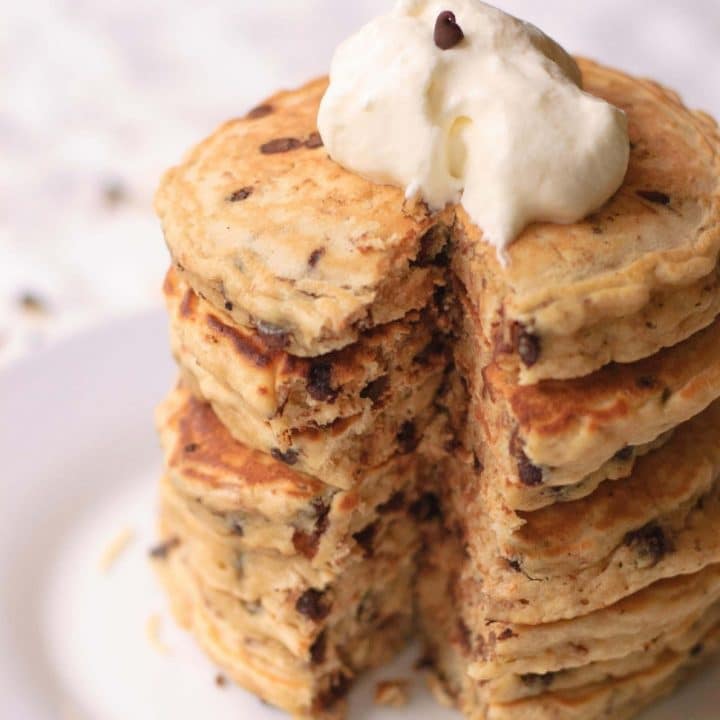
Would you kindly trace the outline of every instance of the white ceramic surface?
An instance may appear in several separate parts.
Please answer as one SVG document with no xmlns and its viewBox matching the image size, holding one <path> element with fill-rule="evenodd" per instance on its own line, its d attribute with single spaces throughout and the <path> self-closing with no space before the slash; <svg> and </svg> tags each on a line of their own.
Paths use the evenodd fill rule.
<svg viewBox="0 0 720 720">
<path fill-rule="evenodd" d="M 162 463 L 153 427 L 152 410 L 173 381 L 163 314 L 156 312 L 122 320 L 74 337 L 0 373 L 0 494 L 4 510 L 0 524 L 0 719 L 5 720 L 233 720 L 278 720 L 284 716 L 237 688 L 215 686 L 216 669 L 195 647 L 188 636 L 174 626 L 148 563 L 147 549 L 152 545 L 155 485 Z M 411 648 L 397 664 L 366 679 L 352 696 L 352 718 L 368 720 L 450 720 L 458 715 L 436 706 L 415 677 L 412 703 L 404 712 L 374 708 L 370 699 L 375 680 L 410 676 L 409 668 L 419 652 Z M 649 712 L 642 720 L 716 720 L 720 715 L 720 668 L 705 671 L 674 698 Z M 100 572 L 99 561 L 106 547 L 125 529 L 134 531 L 134 540 L 107 573 Z M 156 614 L 160 619 L 159 636 L 169 653 L 159 653 L 146 638 L 146 622 Z"/>
</svg>

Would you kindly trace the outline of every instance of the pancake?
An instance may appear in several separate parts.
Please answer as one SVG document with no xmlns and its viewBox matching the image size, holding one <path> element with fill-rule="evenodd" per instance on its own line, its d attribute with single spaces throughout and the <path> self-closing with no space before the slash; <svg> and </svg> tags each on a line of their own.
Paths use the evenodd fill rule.
<svg viewBox="0 0 720 720">
<path fill-rule="evenodd" d="M 219 311 L 192 291 L 172 269 L 165 278 L 164 291 L 171 320 L 171 343 L 174 354 L 181 366 L 199 366 L 234 393 L 236 404 L 258 423 L 264 423 L 277 438 L 308 427 L 324 427 L 342 419 L 351 418 L 395 400 L 405 387 L 419 384 L 427 377 L 442 370 L 448 361 L 434 303 L 424 312 L 411 312 L 405 318 L 365 332 L 358 342 L 341 350 L 315 358 L 298 358 L 282 350 L 268 337 L 235 324 L 225 311 Z"/>
<path fill-rule="evenodd" d="M 444 372 L 440 370 L 423 379 L 419 385 L 402 388 L 395 400 L 375 409 L 367 406 L 359 415 L 341 419 L 326 427 L 309 427 L 293 432 L 288 436 L 276 437 L 268 425 L 247 414 L 234 393 L 196 363 L 192 368 L 184 366 L 181 375 L 184 385 L 199 399 L 209 402 L 216 416 L 234 438 L 248 447 L 259 450 L 284 462 L 296 470 L 321 478 L 324 483 L 345 489 L 355 486 L 367 468 L 381 465 L 396 455 L 412 453 L 435 415 L 434 399 L 444 380 Z"/>
<path fill-rule="evenodd" d="M 414 554 L 418 544 L 418 526 L 408 512 L 398 512 L 365 525 L 362 529 L 344 538 L 336 556 L 330 561 L 323 563 L 299 550 L 294 554 L 283 554 L 274 549 L 272 541 L 265 547 L 242 547 L 235 537 L 219 533 L 195 514 L 194 509 L 178 494 L 167 480 L 163 480 L 160 488 L 161 506 L 165 515 L 173 520 L 177 535 L 193 538 L 199 548 L 195 554 L 204 556 L 205 567 L 201 573 L 212 573 L 218 582 L 231 587 L 252 603 L 272 583 L 273 573 L 278 575 L 278 591 L 284 581 L 292 586 L 323 588 L 344 572 L 362 572 L 363 565 L 370 559 L 391 556 L 393 563 L 396 558 Z"/>
<path fill-rule="evenodd" d="M 720 538 L 716 528 L 720 510 L 720 441 L 716 432 L 720 418 L 720 404 L 716 403 L 699 416 L 677 429 L 662 447 L 638 459 L 631 477 L 604 484 L 582 500 L 552 505 L 528 514 L 509 511 L 494 493 L 495 485 L 473 456 L 457 446 L 446 418 L 441 415 L 434 420 L 431 432 L 418 449 L 425 462 L 435 462 L 435 474 L 427 486 L 441 498 L 445 524 L 458 536 L 467 555 L 456 580 L 478 611 L 493 619 L 521 623 L 550 622 L 585 614 L 607 606 L 662 579 L 695 573 L 706 566 L 720 562 Z"/>
<path fill-rule="evenodd" d="M 720 534 L 716 531 L 720 511 L 720 403 L 715 403 L 698 417 L 679 428 L 665 446 L 639 459 L 630 478 L 605 484 L 583 500 L 549 506 L 535 512 L 515 514 L 507 510 L 494 496 L 492 481 L 487 488 L 471 463 L 455 456 L 446 458 L 436 481 L 437 491 L 444 496 L 447 526 L 456 530 L 468 555 L 460 578 L 489 617 L 527 623 L 548 622 L 583 614 L 604 607 L 659 580 L 694 573 L 708 565 L 720 562 Z"/>
<path fill-rule="evenodd" d="M 182 506 L 196 534 L 203 534 L 237 552 L 256 549 L 271 550 L 288 557 L 300 555 L 321 571 L 334 572 L 348 563 L 360 560 L 367 551 L 367 537 L 381 536 L 383 527 L 397 517 L 405 517 L 417 500 L 416 477 L 418 460 L 412 455 L 402 455 L 376 468 L 365 469 L 355 489 L 341 491 L 293 469 L 284 462 L 250 449 L 234 440 L 220 423 L 208 405 L 193 398 L 186 389 L 180 387 L 171 392 L 158 411 L 158 428 L 165 453 L 167 478 L 162 485 L 162 494 Z"/>
<path fill-rule="evenodd" d="M 633 152 L 624 185 L 597 214 L 576 225 L 534 224 L 510 246 L 508 267 L 501 267 L 494 251 L 460 208 L 450 207 L 433 218 L 422 203 L 407 203 L 402 189 L 375 185 L 337 166 L 318 145 L 315 118 L 327 81 L 319 79 L 295 91 L 277 94 L 248 116 L 228 122 L 165 176 L 155 202 L 174 262 L 192 286 L 218 308 L 227 307 L 238 324 L 268 330 L 295 355 L 315 356 L 354 342 L 363 330 L 401 317 L 426 305 L 435 283 L 443 280 L 445 255 L 437 252 L 444 242 L 422 237 L 435 225 L 441 239 L 452 233 L 453 268 L 461 277 L 500 353 L 515 367 L 522 383 L 584 375 L 609 362 L 631 362 L 679 342 L 711 322 L 720 309 L 717 257 L 720 246 L 719 145 L 717 127 L 708 116 L 685 109 L 675 94 L 655 85 L 581 59 L 584 88 L 627 111 Z"/>
<path fill-rule="evenodd" d="M 461 560 L 459 545 L 445 542 L 436 530 L 427 534 L 426 540 L 434 549 L 425 557 L 418 581 L 418 602 L 420 627 L 425 645 L 424 663 L 430 673 L 431 684 L 441 702 L 458 706 L 467 717 L 482 719 L 493 717 L 521 720 L 538 717 L 547 720 L 558 718 L 588 720 L 617 716 L 609 711 L 626 712 L 619 717 L 629 717 L 641 707 L 672 688 L 685 669 L 705 660 L 720 648 L 720 603 L 716 603 L 691 623 L 684 621 L 670 627 L 654 641 L 627 655 L 542 673 L 505 673 L 480 681 L 474 680 L 467 674 L 478 648 L 472 644 L 468 627 L 460 620 L 454 596 L 454 569 Z"/>
<path fill-rule="evenodd" d="M 498 531 L 498 543 L 506 557 L 518 562 L 526 572 L 532 575 L 547 576 L 574 573 L 602 562 L 629 537 L 639 537 L 652 523 L 657 546 L 669 549 L 683 544 L 677 536 L 687 530 L 697 530 L 705 517 L 708 523 L 720 515 L 720 505 L 714 505 L 720 471 L 720 402 L 716 402 L 705 411 L 677 429 L 672 439 L 661 448 L 639 459 L 630 477 L 620 482 L 603 484 L 594 494 L 576 502 L 556 504 L 531 513 L 519 513 L 524 524 L 516 533 L 503 535 Z M 465 513 L 465 520 L 469 524 L 473 521 Z"/>
<path fill-rule="evenodd" d="M 720 566 L 712 565 L 695 574 L 661 581 L 610 606 L 580 617 L 539 625 L 497 622 L 488 624 L 487 616 L 479 617 L 474 607 L 468 607 L 463 616 L 469 627 L 483 627 L 481 632 L 471 633 L 472 647 L 483 647 L 486 657 L 475 661 L 470 668 L 470 675 L 478 680 L 490 679 L 506 674 L 545 673 L 623 657 L 631 653 L 650 648 L 666 633 L 684 631 L 720 601 Z"/>
<path fill-rule="evenodd" d="M 341 169 L 328 158 L 316 133 L 317 108 L 328 83 L 322 78 L 295 91 L 279 93 L 259 106 L 267 111 L 228 122 L 186 157 L 181 165 L 167 173 L 157 194 L 156 205 L 173 260 L 192 286 L 217 307 L 232 306 L 231 314 L 238 324 L 267 330 L 282 338 L 294 355 L 316 356 L 354 342 L 361 331 L 399 318 L 426 305 L 443 272 L 432 263 L 436 247 L 434 238 L 421 239 L 433 225 L 428 211 L 422 204 L 404 205 L 401 190 L 379 187 Z"/>
<path fill-rule="evenodd" d="M 203 648 L 231 679 L 257 695 L 264 701 L 277 706 L 298 717 L 343 718 L 345 708 L 345 697 L 354 676 L 364 670 L 387 662 L 406 642 L 412 623 L 410 597 L 406 598 L 405 607 L 389 615 L 358 614 L 356 607 L 351 613 L 316 631 L 315 639 L 302 656 L 292 654 L 281 641 L 255 631 L 242 632 L 237 619 L 240 606 L 219 592 L 208 589 L 186 561 L 182 544 L 154 565 L 167 590 L 177 621 L 192 633 Z M 397 608 L 398 596 L 409 592 L 410 580 L 398 573 L 396 582 L 388 584 L 388 594 Z M 226 617 L 227 608 L 235 609 L 235 614 Z"/>
<path fill-rule="evenodd" d="M 499 490 L 510 508 L 533 506 L 537 499 L 537 488 L 576 485 L 605 465 L 634 447 L 652 443 L 665 433 L 698 414 L 720 396 L 720 322 L 720 318 L 705 329 L 681 343 L 635 363 L 609 365 L 586 377 L 563 381 L 550 380 L 531 386 L 518 386 L 516 375 L 495 361 L 484 367 L 469 329 L 456 347 L 457 362 L 470 387 L 471 399 L 469 430 L 473 435 L 471 441 L 487 470 L 506 481 L 498 483 Z M 525 488 L 530 488 L 529 498 L 525 496 Z"/>
<path fill-rule="evenodd" d="M 669 636 L 658 646 L 649 651 L 641 650 L 620 659 L 594 663 L 569 670 L 543 674 L 508 675 L 483 685 L 482 694 L 492 703 L 509 703 L 536 697 L 548 692 L 557 693 L 626 678 L 650 669 L 665 659 L 673 658 L 682 663 L 687 657 L 696 660 L 706 659 L 720 648 L 720 607 L 714 607 L 686 631 Z"/>
<path fill-rule="evenodd" d="M 668 651 L 660 655 L 652 665 L 638 672 L 631 673 L 619 672 L 617 677 L 599 682 L 558 691 L 548 692 L 522 700 L 500 703 L 488 701 L 482 689 L 468 688 L 458 693 L 457 703 L 467 718 L 479 720 L 596 720 L 623 720 L 635 717 L 642 709 L 673 691 L 696 667 L 705 662 L 720 648 L 720 623 L 697 645 L 697 652 L 679 653 Z"/>
<path fill-rule="evenodd" d="M 465 649 L 469 675 L 477 681 L 491 681 L 506 675 L 542 674 L 581 667 L 594 663 L 620 659 L 641 650 L 647 652 L 662 645 L 663 639 L 690 631 L 693 625 L 720 603 L 720 564 L 711 565 L 694 574 L 662 580 L 609 606 L 578 616 L 548 623 L 532 624 L 500 620 L 487 614 L 478 602 L 476 596 L 458 582 L 467 558 L 459 541 L 451 534 L 425 533 L 426 545 L 422 559 L 420 586 L 425 594 L 433 598 L 434 605 L 455 607 L 457 622 L 452 635 Z"/>
<path fill-rule="evenodd" d="M 321 631 L 327 626 L 348 615 L 366 613 L 374 616 L 380 613 L 390 614 L 403 607 L 410 614 L 409 601 L 418 545 L 418 530 L 407 523 L 393 522 L 375 542 L 363 563 L 355 563 L 334 574 L 315 569 L 302 557 L 289 558 L 265 551 L 236 552 L 224 545 L 214 543 L 210 537 L 193 535 L 194 528 L 176 505 L 163 495 L 161 504 L 160 521 L 162 536 L 178 543 L 177 551 L 205 588 L 215 607 L 242 632 L 271 637 L 295 655 L 305 656 Z"/>
</svg>

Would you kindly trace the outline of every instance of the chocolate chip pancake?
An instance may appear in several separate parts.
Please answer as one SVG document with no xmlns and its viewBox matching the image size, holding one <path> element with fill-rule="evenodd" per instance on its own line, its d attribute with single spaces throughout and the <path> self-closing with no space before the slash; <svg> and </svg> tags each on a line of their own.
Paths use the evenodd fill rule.
<svg viewBox="0 0 720 720">
<path fill-rule="evenodd" d="M 682 677 L 682 673 L 712 655 L 720 646 L 720 605 L 716 605 L 689 626 L 685 625 L 667 633 L 656 643 L 620 658 L 593 662 L 567 669 L 538 673 L 507 674 L 479 682 L 469 677 L 468 669 L 472 654 L 467 627 L 459 619 L 455 606 L 448 602 L 448 590 L 453 584 L 447 568 L 453 566 L 447 555 L 431 554 L 418 582 L 421 626 L 425 640 L 425 665 L 430 673 L 431 685 L 443 701 L 456 705 L 469 718 L 501 717 L 510 720 L 523 720 L 529 717 L 579 719 L 614 717 L 630 717 L 642 707 L 671 689 Z M 619 703 L 619 696 L 627 698 Z"/>
<path fill-rule="evenodd" d="M 244 408 L 237 405 L 235 395 L 198 365 L 192 369 L 184 368 L 182 374 L 183 381 L 196 397 L 207 400 L 222 423 L 234 437 L 249 447 L 257 448 L 301 472 L 322 477 L 323 482 L 345 490 L 356 485 L 366 468 L 383 464 L 395 455 L 413 452 L 436 413 L 433 402 L 445 376 L 441 371 L 425 379 L 419 386 L 403 388 L 395 402 L 375 410 L 367 408 L 359 415 L 338 421 L 325 428 L 310 427 L 294 432 L 281 443 L 265 424 L 257 422 L 246 414 Z"/>
<path fill-rule="evenodd" d="M 263 633 L 256 622 L 245 626 L 237 618 L 243 606 L 219 591 L 208 588 L 188 562 L 181 544 L 163 559 L 155 563 L 169 596 L 177 621 L 194 635 L 198 642 L 235 682 L 255 693 L 264 701 L 277 706 L 298 717 L 339 718 L 344 717 L 345 699 L 353 677 L 360 671 L 386 662 L 405 643 L 412 624 L 409 575 L 403 575 L 404 567 L 373 596 L 373 612 L 358 612 L 362 605 L 353 608 L 345 615 L 337 614 L 331 623 L 322 618 L 326 607 L 313 596 L 297 600 L 298 610 L 317 618 L 315 638 L 303 655 L 294 654 L 276 637 L 283 627 L 275 624 L 275 637 Z M 387 615 L 381 614 L 384 607 L 398 609 Z"/>
<path fill-rule="evenodd" d="M 485 487 L 472 462 L 454 457 L 446 459 L 436 484 L 437 493 L 444 495 L 447 526 L 459 532 L 468 558 L 457 581 L 470 589 L 475 601 L 490 617 L 528 623 L 547 622 L 583 614 L 608 605 L 663 578 L 697 572 L 707 565 L 720 562 L 720 538 L 716 528 L 720 510 L 720 403 L 716 403 L 693 420 L 680 427 L 663 447 L 640 458 L 629 478 L 605 484 L 582 500 L 551 505 L 533 512 L 511 513 L 493 493 L 493 481 Z"/>
<path fill-rule="evenodd" d="M 584 88 L 627 111 L 632 147 L 630 166 L 623 188 L 594 216 L 576 225 L 536 224 L 526 229 L 510 248 L 508 265 L 504 268 L 461 208 L 450 207 L 434 218 L 421 203 L 407 203 L 398 188 L 375 185 L 343 169 L 326 156 L 316 135 L 316 114 L 327 81 L 318 80 L 298 90 L 277 94 L 247 116 L 228 122 L 164 177 L 156 202 L 173 260 L 192 286 L 218 308 L 225 307 L 238 323 L 268 333 L 295 355 L 315 356 L 353 342 L 364 329 L 399 318 L 426 305 L 436 282 L 442 282 L 447 255 L 441 250 L 450 232 L 453 266 L 479 311 L 487 340 L 518 369 L 521 383 L 583 375 L 611 361 L 630 362 L 677 343 L 711 322 L 720 310 L 720 288 L 716 268 L 720 243 L 717 127 L 708 116 L 685 109 L 674 92 L 581 59 Z M 426 236 L 434 224 L 442 229 Z"/>
<path fill-rule="evenodd" d="M 366 468 L 356 488 L 343 492 L 310 476 L 299 473 L 282 461 L 249 448 L 234 440 L 220 423 L 208 405 L 192 397 L 185 388 L 179 387 L 170 394 L 158 411 L 158 426 L 166 457 L 167 480 L 163 484 L 163 495 L 184 506 L 183 511 L 191 519 L 194 535 L 211 536 L 215 543 L 225 543 L 231 551 L 240 552 L 257 549 L 272 550 L 288 558 L 296 556 L 307 559 L 317 568 L 329 573 L 365 556 L 372 540 L 380 538 L 386 525 L 399 516 L 405 517 L 417 500 L 416 477 L 418 458 L 412 455 L 402 455 L 376 468 Z"/>
<path fill-rule="evenodd" d="M 276 446 L 283 447 L 292 433 L 311 427 L 322 428 L 392 403 L 408 387 L 420 384 L 427 378 L 442 372 L 448 361 L 444 334 L 439 328 L 438 309 L 434 303 L 423 312 L 411 312 L 401 320 L 378 327 L 365 333 L 357 343 L 316 358 L 299 358 L 280 349 L 274 341 L 261 333 L 248 331 L 198 296 L 172 269 L 166 278 L 164 290 L 171 319 L 171 343 L 175 356 L 182 367 L 192 368 L 198 366 L 233 393 L 237 407 L 255 422 L 264 424 L 276 439 Z"/>
<path fill-rule="evenodd" d="M 225 617 L 231 617 L 238 630 L 275 639 L 294 655 L 305 657 L 318 635 L 326 626 L 348 615 L 362 615 L 361 606 L 374 616 L 386 611 L 386 616 L 402 609 L 410 615 L 410 580 L 415 572 L 418 530 L 414 523 L 398 518 L 383 529 L 382 535 L 368 540 L 364 561 L 351 564 L 333 573 L 315 567 L 302 556 L 285 557 L 271 551 L 260 550 L 236 551 L 206 534 L 196 534 L 195 527 L 175 498 L 164 494 L 161 499 L 160 520 L 163 536 L 179 543 L 177 550 Z M 384 605 L 376 608 L 378 594 L 382 594 Z"/>
<path fill-rule="evenodd" d="M 609 365 L 586 377 L 563 381 L 552 380 L 529 386 L 519 385 L 515 374 L 499 363 L 477 364 L 478 352 L 468 328 L 471 318 L 466 315 L 464 337 L 456 347 L 457 361 L 470 384 L 472 421 L 468 427 L 474 444 L 488 470 L 500 477 L 499 489 L 510 508 L 533 507 L 537 500 L 537 488 L 576 485 L 607 463 L 628 452 L 627 448 L 654 442 L 664 433 L 698 414 L 720 396 L 720 319 L 683 342 L 635 363 Z"/>
<path fill-rule="evenodd" d="M 238 323 L 272 336 L 295 355 L 316 356 L 353 342 L 364 329 L 399 318 L 426 305 L 443 273 L 433 264 L 446 238 L 430 235 L 421 241 L 432 225 L 427 209 L 420 205 L 404 205 L 401 192 L 391 187 L 378 187 L 343 170 L 326 156 L 316 129 L 316 113 L 327 83 L 321 78 L 296 91 L 280 93 L 243 118 L 230 121 L 165 176 L 157 197 L 157 207 L 174 262 L 193 287 L 217 307 L 225 307 Z"/>
<path fill-rule="evenodd" d="M 545 712 L 549 706 L 563 718 L 603 718 L 601 698 L 606 690 L 633 689 L 639 703 L 628 706 L 634 710 L 658 697 L 652 689 L 666 686 L 653 680 L 649 687 L 639 679 L 663 666 L 668 671 L 661 674 L 664 679 L 707 657 L 717 649 L 720 638 L 720 603 L 717 598 L 717 567 L 682 580 L 666 581 L 611 608 L 560 623 L 535 626 L 523 625 L 506 626 L 489 620 L 484 623 L 485 638 L 478 638 L 470 629 L 466 616 L 459 611 L 463 604 L 454 591 L 457 568 L 464 561 L 459 543 L 435 541 L 425 557 L 419 580 L 420 620 L 426 640 L 426 658 L 447 696 L 455 700 L 469 717 L 491 717 L 502 709 L 506 718 L 556 717 Z M 523 652 L 505 650 L 511 643 L 528 648 L 528 658 L 532 653 L 537 665 L 516 662 Z M 557 642 L 571 624 L 577 625 L 567 645 Z M 508 664 L 497 663 L 498 653 L 512 659 Z M 442 539 L 430 533 L 429 538 Z"/>
</svg>

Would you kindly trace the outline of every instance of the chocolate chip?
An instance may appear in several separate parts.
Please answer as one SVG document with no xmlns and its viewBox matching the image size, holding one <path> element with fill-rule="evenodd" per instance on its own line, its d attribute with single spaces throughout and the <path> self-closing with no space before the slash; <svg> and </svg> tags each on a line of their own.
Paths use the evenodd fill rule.
<svg viewBox="0 0 720 720">
<path fill-rule="evenodd" d="M 47 310 L 46 303 L 36 294 L 32 292 L 23 292 L 17 301 L 23 310 L 29 313 L 44 314 Z"/>
<path fill-rule="evenodd" d="M 641 376 L 636 379 L 636 384 L 638 388 L 645 389 L 652 389 L 657 385 L 657 381 L 654 377 L 648 376 Z"/>
<path fill-rule="evenodd" d="M 197 451 L 199 447 L 200 446 L 196 443 L 189 443 L 184 446 L 184 452 L 187 453 L 193 453 Z"/>
<path fill-rule="evenodd" d="M 154 559 L 166 559 L 170 552 L 180 545 L 180 539 L 176 537 L 173 537 L 151 548 L 149 552 L 150 557 Z"/>
<path fill-rule="evenodd" d="M 400 452 L 407 454 L 413 452 L 417 447 L 419 440 L 417 436 L 415 423 L 411 421 L 405 421 L 401 426 L 396 437 L 399 447 Z"/>
<path fill-rule="evenodd" d="M 636 194 L 640 197 L 652 203 L 659 204 L 665 206 L 669 205 L 672 199 L 664 192 L 652 190 L 637 190 Z"/>
<path fill-rule="evenodd" d="M 226 301 L 224 305 L 226 311 L 231 312 L 233 311 L 234 307 L 233 303 L 229 301 Z"/>
<path fill-rule="evenodd" d="M 437 47 L 443 50 L 448 50 L 454 47 L 462 41 L 464 37 L 464 33 L 458 24 L 454 13 L 450 11 L 445 11 L 440 13 L 436 21 L 434 32 L 434 41 Z"/>
<path fill-rule="evenodd" d="M 265 117 L 273 112 L 274 110 L 273 106 L 269 104 L 262 104 L 249 111 L 246 116 L 249 119 L 257 119 Z"/>
<path fill-rule="evenodd" d="M 500 641 L 504 641 L 512 638 L 517 636 L 512 630 L 511 628 L 507 628 L 496 638 Z"/>
<path fill-rule="evenodd" d="M 309 369 L 307 377 L 307 388 L 308 392 L 312 398 L 319 402 L 333 402 L 337 396 L 338 391 L 333 389 L 332 384 L 332 366 L 329 362 L 321 361 L 317 361 L 312 363 Z"/>
<path fill-rule="evenodd" d="M 691 648 L 690 653 L 691 657 L 697 657 L 702 654 L 704 650 L 704 646 L 702 643 L 698 643 Z"/>
<path fill-rule="evenodd" d="M 542 469 L 536 466 L 530 462 L 523 450 L 518 455 L 517 466 L 519 478 L 523 484 L 529 487 L 535 487 L 543 484 L 543 476 Z"/>
<path fill-rule="evenodd" d="M 312 588 L 305 591 L 298 599 L 295 606 L 297 611 L 301 614 L 316 622 L 318 622 L 326 618 L 330 611 L 329 606 L 324 603 L 324 592 Z"/>
<path fill-rule="evenodd" d="M 323 147 L 324 144 L 321 136 L 319 132 L 312 132 L 308 137 L 305 142 L 305 146 L 309 149 L 314 149 L 318 148 Z"/>
<path fill-rule="evenodd" d="M 436 494 L 428 492 L 423 494 L 420 498 L 411 504 L 409 508 L 409 512 L 414 519 L 419 522 L 428 522 L 432 520 L 442 518 L 442 512 L 440 502 Z"/>
<path fill-rule="evenodd" d="M 520 561 L 516 559 L 507 559 L 508 566 L 514 571 L 520 573 L 522 572 L 522 567 Z"/>
<path fill-rule="evenodd" d="M 299 530 L 295 530 L 292 539 L 294 549 L 301 555 L 309 559 L 314 558 L 317 553 L 319 540 L 314 533 L 309 533 Z"/>
<path fill-rule="evenodd" d="M 430 670 L 435 667 L 435 659 L 431 655 L 427 654 L 418 658 L 413 665 L 413 668 L 417 671 Z"/>
<path fill-rule="evenodd" d="M 215 675 L 215 685 L 220 688 L 222 688 L 226 686 L 227 682 L 227 680 L 224 675 L 223 675 L 219 673 Z"/>
<path fill-rule="evenodd" d="M 248 198 L 253 192 L 253 187 L 247 186 L 233 192 L 227 199 L 228 202 L 237 202 L 242 201 Z"/>
<path fill-rule="evenodd" d="M 635 451 L 634 447 L 630 446 L 626 446 L 615 453 L 614 459 L 620 461 L 628 461 L 633 458 Z"/>
<path fill-rule="evenodd" d="M 272 154 L 276 154 L 288 152 L 295 150 L 302 146 L 303 142 L 295 138 L 278 138 L 263 144 L 260 148 L 260 152 L 267 155 Z"/>
<path fill-rule="evenodd" d="M 389 375 L 384 375 L 372 381 L 361 390 L 360 397 L 364 399 L 370 399 L 374 405 L 383 397 L 389 386 Z"/>
<path fill-rule="evenodd" d="M 531 487 L 537 486 L 543 483 L 543 476 L 542 469 L 532 464 L 524 451 L 524 447 L 516 429 L 512 435 L 510 440 L 509 447 L 509 453 L 517 459 L 517 469 L 519 478 L 524 485 Z"/>
<path fill-rule="evenodd" d="M 436 358 L 444 354 L 445 350 L 445 336 L 441 333 L 436 332 L 428 345 L 413 358 L 413 362 L 423 366 L 427 366 L 433 358 Z"/>
<path fill-rule="evenodd" d="M 481 474 L 483 472 L 484 468 L 483 464 L 477 455 L 477 454 L 473 453 L 473 468 L 477 474 Z"/>
<path fill-rule="evenodd" d="M 227 526 L 231 533 L 239 537 L 244 536 L 244 529 L 240 521 L 236 518 L 230 517 L 227 522 Z"/>
<path fill-rule="evenodd" d="M 283 327 L 263 321 L 258 321 L 256 325 L 256 330 L 263 338 L 269 348 L 277 350 L 282 350 L 289 344 L 290 338 L 288 331 Z"/>
<path fill-rule="evenodd" d="M 458 619 L 457 624 L 458 641 L 462 649 L 466 654 L 470 653 L 472 646 L 472 636 L 470 630 L 462 619 Z"/>
<path fill-rule="evenodd" d="M 535 365 L 539 360 L 541 353 L 541 342 L 539 337 L 523 329 L 521 329 L 517 337 L 517 351 L 524 365 L 529 368 Z"/>
<path fill-rule="evenodd" d="M 531 673 L 522 674 L 520 677 L 523 683 L 531 687 L 549 688 L 553 683 L 557 674 L 551 671 L 543 674 Z"/>
<path fill-rule="evenodd" d="M 296 464 L 298 460 L 299 454 L 295 449 L 289 449 L 284 452 L 277 448 L 272 448 L 270 453 L 273 458 L 290 466 L 292 466 Z"/>
<path fill-rule="evenodd" d="M 671 398 L 673 394 L 672 390 L 670 388 L 666 387 L 665 387 L 662 392 L 661 397 L 661 402 L 662 404 L 666 404 Z"/>
<path fill-rule="evenodd" d="M 370 524 L 360 531 L 353 534 L 353 538 L 362 549 L 363 549 L 365 558 L 370 558 L 373 556 L 374 550 L 373 544 L 378 528 L 377 522 Z"/>
<path fill-rule="evenodd" d="M 350 688 L 351 683 L 350 678 L 342 673 L 337 673 L 332 679 L 329 688 L 318 696 L 314 704 L 317 710 L 324 711 L 331 709 L 335 704 L 346 696 Z"/>
<path fill-rule="evenodd" d="M 638 553 L 640 557 L 648 561 L 653 568 L 669 553 L 673 551 L 673 545 L 663 529 L 657 522 L 652 522 L 638 530 L 627 533 L 624 540 L 625 545 L 633 549 Z"/>
<path fill-rule="evenodd" d="M 294 548 L 302 555 L 309 559 L 314 558 L 317 553 L 320 540 L 327 529 L 329 522 L 328 518 L 331 507 L 320 499 L 315 499 L 313 504 L 316 515 L 315 525 L 312 533 L 308 533 L 300 530 L 295 530 L 292 540 Z"/>
<path fill-rule="evenodd" d="M 314 665 L 320 665 L 326 660 L 327 640 L 326 632 L 323 630 L 317 637 L 311 646 L 309 651 L 311 663 Z"/>
<path fill-rule="evenodd" d="M 314 268 L 325 253 L 325 248 L 318 248 L 313 251 L 310 255 L 308 259 L 308 263 L 309 267 Z"/>
<path fill-rule="evenodd" d="M 378 505 L 376 509 L 379 515 L 384 515 L 400 511 L 403 507 L 405 502 L 405 495 L 403 491 L 397 491 L 384 503 Z"/>
</svg>

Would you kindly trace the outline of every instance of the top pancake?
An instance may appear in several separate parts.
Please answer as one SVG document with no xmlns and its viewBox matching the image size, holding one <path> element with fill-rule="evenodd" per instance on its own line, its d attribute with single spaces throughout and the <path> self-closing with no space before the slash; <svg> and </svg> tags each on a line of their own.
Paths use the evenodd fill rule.
<svg viewBox="0 0 720 720">
<path fill-rule="evenodd" d="M 521 382 L 584 374 L 612 360 L 630 362 L 681 340 L 711 322 L 720 304 L 720 287 L 712 279 L 720 245 L 717 128 L 707 116 L 686 110 L 674 94 L 652 84 L 582 60 L 585 88 L 627 111 L 633 148 L 626 184 L 597 215 L 575 225 L 536 224 L 528 228 L 510 248 L 510 263 L 504 268 L 462 211 L 452 206 L 433 218 L 422 203 L 408 204 L 399 188 L 375 185 L 337 166 L 316 143 L 314 118 L 327 82 L 320 79 L 294 92 L 280 93 L 246 117 L 228 122 L 166 175 L 156 199 L 171 254 L 192 285 L 215 305 L 226 305 L 238 322 L 281 334 L 293 355 L 315 355 L 351 343 L 363 328 L 391 320 L 425 303 L 440 270 L 429 262 L 422 236 L 435 222 L 454 231 L 463 278 L 474 302 L 491 291 L 496 302 L 484 302 L 489 322 L 502 318 L 502 335 L 520 326 L 538 351 L 522 367 Z M 702 299 L 701 304 L 657 301 L 687 288 Z M 528 360 L 527 343 L 510 351 Z M 619 335 L 612 327 L 617 321 L 624 328 Z"/>
</svg>

